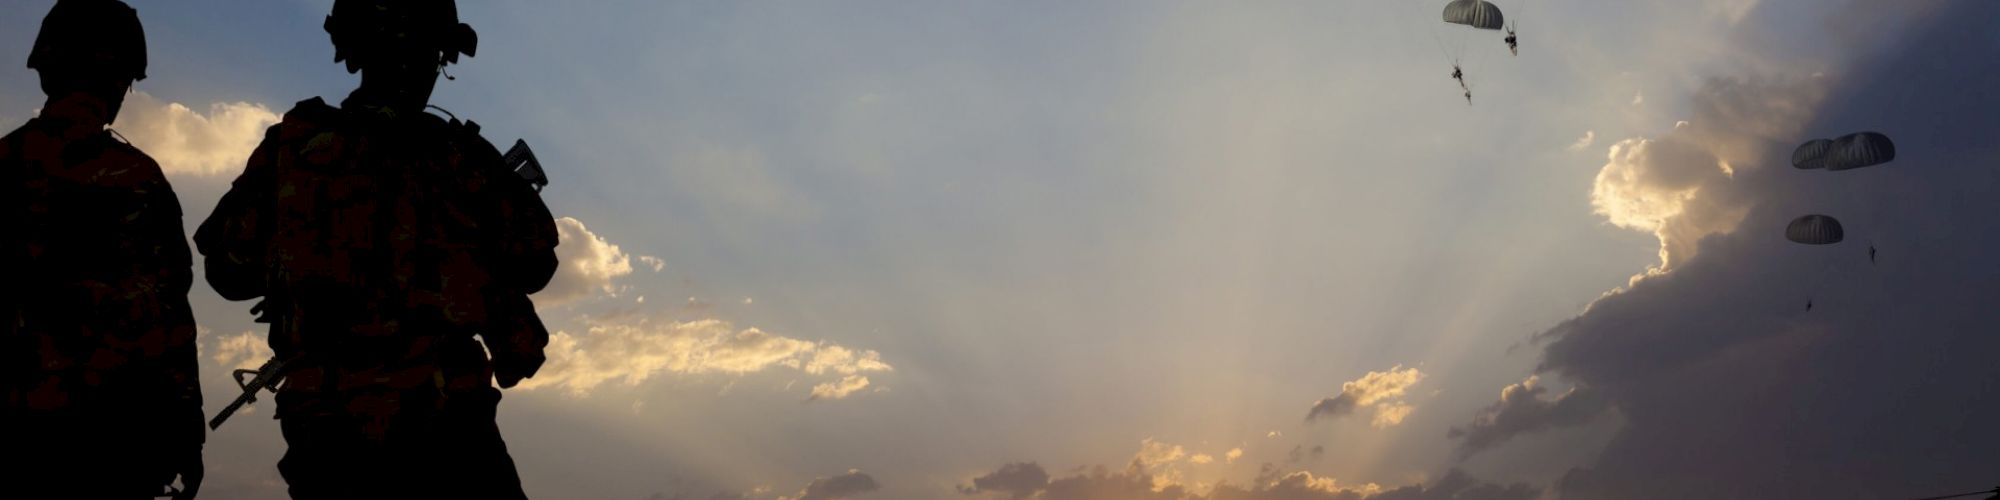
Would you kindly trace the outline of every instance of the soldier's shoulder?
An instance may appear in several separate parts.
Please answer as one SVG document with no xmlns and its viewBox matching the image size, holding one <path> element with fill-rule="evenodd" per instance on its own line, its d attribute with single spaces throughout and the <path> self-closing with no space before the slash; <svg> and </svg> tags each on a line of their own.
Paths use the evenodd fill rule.
<svg viewBox="0 0 2000 500">
<path fill-rule="evenodd" d="M 99 159 L 123 167 L 115 171 L 128 182 L 136 184 L 163 184 L 167 182 L 162 167 L 153 157 L 129 143 L 126 139 L 114 132 L 108 132 L 100 139 L 102 147 Z"/>
<path fill-rule="evenodd" d="M 292 108 L 284 113 L 280 122 L 270 129 L 279 137 L 304 137 L 318 132 L 335 128 L 342 120 L 342 110 L 327 103 L 320 96 L 297 102 Z"/>
<path fill-rule="evenodd" d="M 498 152 L 497 147 L 483 136 L 481 132 L 481 126 L 476 122 L 469 119 L 461 120 L 455 117 L 448 120 L 434 115 L 426 115 L 431 117 L 434 129 L 444 136 L 453 147 L 459 150 L 482 156 L 490 154 L 497 158 Z"/>
</svg>

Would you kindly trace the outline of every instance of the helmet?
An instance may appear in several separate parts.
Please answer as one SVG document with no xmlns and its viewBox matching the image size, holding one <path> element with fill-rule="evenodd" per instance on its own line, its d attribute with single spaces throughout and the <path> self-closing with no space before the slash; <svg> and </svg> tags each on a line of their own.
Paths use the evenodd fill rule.
<svg viewBox="0 0 2000 500">
<path fill-rule="evenodd" d="M 135 10 L 120 0 L 60 0 L 45 17 L 28 59 L 27 67 L 41 72 L 56 68 L 82 68 L 105 71 L 143 81 L 147 63 L 144 33 Z"/>
<path fill-rule="evenodd" d="M 358 72 L 378 50 L 394 45 L 411 44 L 440 51 L 440 63 L 456 63 L 460 54 L 470 57 L 476 53 L 477 35 L 469 25 L 458 22 L 454 0 L 335 0 L 332 12 L 326 19 L 323 26 L 330 36 L 335 47 L 335 62 L 345 62 L 349 73 Z"/>
</svg>

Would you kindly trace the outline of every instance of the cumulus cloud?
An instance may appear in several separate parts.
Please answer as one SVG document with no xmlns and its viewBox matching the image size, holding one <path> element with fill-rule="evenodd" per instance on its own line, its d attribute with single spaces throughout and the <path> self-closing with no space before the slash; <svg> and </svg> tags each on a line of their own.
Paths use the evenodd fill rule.
<svg viewBox="0 0 2000 500">
<path fill-rule="evenodd" d="M 795 496 L 781 497 L 781 500 L 838 500 L 856 497 L 879 490 L 879 486 L 873 477 L 863 472 L 851 469 L 847 473 L 829 477 L 817 478 Z"/>
<path fill-rule="evenodd" d="M 1766 83 L 1714 78 L 1697 93 L 1693 119 L 1677 123 L 1673 130 L 1657 138 L 1633 138 L 1620 141 L 1609 148 L 1608 161 L 1597 174 L 1590 197 L 1594 211 L 1616 226 L 1654 233 L 1661 243 L 1659 265 L 1654 274 L 1666 272 L 1693 256 L 1702 237 L 1733 231 L 1757 201 L 1736 179 L 1739 168 L 1755 168 L 1764 163 L 1762 154 L 1779 140 L 1796 134 L 1823 92 L 1814 80 L 1783 83 Z"/>
<path fill-rule="evenodd" d="M 1587 149 L 1595 143 L 1596 136 L 1594 130 L 1586 130 L 1585 134 L 1570 145 L 1566 147 L 1566 151 L 1579 152 Z"/>
<path fill-rule="evenodd" d="M 228 370 L 258 368 L 274 355 L 263 337 L 252 331 L 246 331 L 239 334 L 223 336 L 217 339 L 211 358 L 215 365 Z"/>
<path fill-rule="evenodd" d="M 625 321 L 592 323 L 584 333 L 556 332 L 546 350 L 548 362 L 537 376 L 522 383 L 522 389 L 558 388 L 580 397 L 605 383 L 617 381 L 634 386 L 658 374 L 746 374 L 779 367 L 796 369 L 811 374 L 839 374 L 847 376 L 827 389 L 814 388 L 815 397 L 834 400 L 867 386 L 869 381 L 858 373 L 892 371 L 876 351 L 859 351 L 823 342 L 815 342 L 766 333 L 755 328 L 737 329 L 728 322 L 712 319 L 685 322 L 677 321 L 658 322 L 643 318 Z"/>
<path fill-rule="evenodd" d="M 1241 458 L 1244 454 L 1243 448 L 1233 448 L 1226 452 L 1225 456 L 1226 463 L 1232 463 Z"/>
<path fill-rule="evenodd" d="M 1616 412 L 1622 423 L 1605 448 L 1554 484 L 1563 499 L 1910 498 L 1958 490 L 1940 485 L 1988 485 L 2000 462 L 1989 446 L 2000 439 L 2000 401 L 1990 397 L 2000 366 L 1989 359 L 2000 347 L 2000 310 L 1985 299 L 2000 289 L 2000 263 L 1990 253 L 1999 243 L 2000 175 L 1985 167 L 2000 161 L 1989 139 L 2000 132 L 2000 118 L 1983 106 L 1983 90 L 2000 85 L 2000 62 L 1963 63 L 1967 46 L 1983 46 L 1982 24 L 2000 15 L 2000 3 L 1952 1 L 1895 40 L 1896 49 L 1837 72 L 1823 101 L 1750 84 L 1697 96 L 1697 117 L 1678 135 L 1738 169 L 1721 190 L 1742 214 L 1735 230 L 1715 231 L 1672 262 L 1673 270 L 1608 294 L 1537 337 L 1544 344 L 1536 371 L 1576 387 L 1560 397 L 1524 381 L 1461 433 L 1462 447 L 1480 435 L 1520 437 L 1518 430 L 1567 426 L 1592 406 Z M 1801 172 L 1782 166 L 1795 139 L 1857 130 L 1882 130 L 1894 134 L 1901 154 L 1894 164 L 1847 172 Z M 1848 227 L 1850 241 L 1871 240 L 1889 257 L 1871 265 L 1859 243 L 1812 249 L 1786 243 L 1780 235 L 1786 221 L 1802 213 L 1836 213 Z M 1736 139 L 1702 127 L 1740 117 Z M 1775 130 L 1795 131 L 1784 141 L 1759 141 Z M 1754 115 L 1775 110 L 1792 121 Z M 1820 305 L 1809 312 L 1800 307 L 1809 297 Z"/>
<path fill-rule="evenodd" d="M 842 399 L 869 386 L 869 379 L 861 375 L 848 375 L 836 381 L 832 381 L 815 385 L 812 389 L 808 400 L 831 400 Z"/>
<path fill-rule="evenodd" d="M 600 294 L 614 294 L 619 290 L 613 280 L 633 273 L 630 258 L 620 247 L 593 233 L 579 220 L 568 217 L 556 218 L 559 239 L 556 251 L 559 262 L 558 269 L 546 287 L 535 295 L 537 304 L 546 306 L 570 302 Z"/>
<path fill-rule="evenodd" d="M 240 172 L 252 151 L 263 139 L 266 129 L 280 121 L 280 115 L 262 104 L 239 102 L 211 104 L 205 114 L 179 103 L 163 101 L 145 92 L 133 92 L 126 100 L 113 128 L 157 161 L 165 173 L 172 176 L 226 176 Z"/>
<path fill-rule="evenodd" d="M 1588 390 L 1573 388 L 1553 398 L 1542 397 L 1549 391 L 1538 382 L 1538 377 L 1530 376 L 1525 381 L 1505 387 L 1498 402 L 1480 411 L 1465 428 L 1452 428 L 1447 436 L 1459 440 L 1459 456 L 1465 457 L 1498 445 L 1516 436 L 1541 431 L 1554 427 L 1571 426 L 1585 423 L 1606 409 L 1606 403 Z"/>
<path fill-rule="evenodd" d="M 1400 400 L 1408 388 L 1421 381 L 1424 376 L 1417 368 L 1403 368 L 1398 365 L 1385 372 L 1371 372 L 1356 380 L 1343 383 L 1341 393 L 1336 396 L 1322 399 L 1313 405 L 1305 418 L 1309 421 L 1324 417 L 1337 417 L 1351 414 L 1362 408 L 1374 408 L 1376 412 L 1371 422 L 1374 427 L 1381 428 L 1397 425 L 1414 409 Z"/>
</svg>

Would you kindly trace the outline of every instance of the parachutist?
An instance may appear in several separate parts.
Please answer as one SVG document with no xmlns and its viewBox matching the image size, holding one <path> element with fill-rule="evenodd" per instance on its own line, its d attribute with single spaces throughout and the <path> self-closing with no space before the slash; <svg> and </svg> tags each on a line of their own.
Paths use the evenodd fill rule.
<svg viewBox="0 0 2000 500">
<path fill-rule="evenodd" d="M 1472 105 L 1472 95 L 1469 90 L 1464 93 L 1464 96 L 1467 101 L 1468 105 Z"/>
<path fill-rule="evenodd" d="M 1876 257 L 1877 251 L 1875 247 L 1871 245 L 1868 252 L 1871 265 L 1876 263 Z"/>
<path fill-rule="evenodd" d="M 1513 29 L 1510 28 L 1507 32 L 1508 33 L 1504 41 L 1508 46 L 1511 54 L 1518 57 L 1518 44 L 1517 37 Z"/>
<path fill-rule="evenodd" d="M 1809 299 L 1805 307 L 1806 312 L 1807 311 L 1811 311 L 1813 307 L 1813 302 Z"/>
</svg>

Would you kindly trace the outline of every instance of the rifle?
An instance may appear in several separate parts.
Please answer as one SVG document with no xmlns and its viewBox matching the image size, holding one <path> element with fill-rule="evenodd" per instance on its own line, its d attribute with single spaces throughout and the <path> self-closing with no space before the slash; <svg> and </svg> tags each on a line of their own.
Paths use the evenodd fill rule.
<svg viewBox="0 0 2000 500">
<path fill-rule="evenodd" d="M 533 376 L 546 359 L 540 353 L 550 336 L 527 295 L 493 297 L 486 331 L 481 336 L 493 361 L 495 379 L 501 388 L 511 388 L 525 378 Z M 524 140 L 518 139 L 503 156 L 504 165 L 528 182 L 538 196 L 549 181 L 543 167 Z"/>
<path fill-rule="evenodd" d="M 535 192 L 539 193 L 549 182 L 544 170 L 532 151 L 523 139 L 517 139 L 516 143 L 503 155 L 503 160 L 508 167 L 530 183 Z"/>
<path fill-rule="evenodd" d="M 235 412 L 245 405 L 256 402 L 259 391 L 268 390 L 275 394 L 284 379 L 285 361 L 273 357 L 254 370 L 238 369 L 233 372 L 233 378 L 244 392 L 216 414 L 209 422 L 210 430 L 215 430 Z M 268 299 L 257 303 L 251 310 L 251 314 L 258 314 L 256 322 L 271 324 L 271 335 L 279 335 L 285 319 L 278 316 L 267 304 Z M 252 375 L 251 379 L 245 381 L 244 375 Z"/>
</svg>

